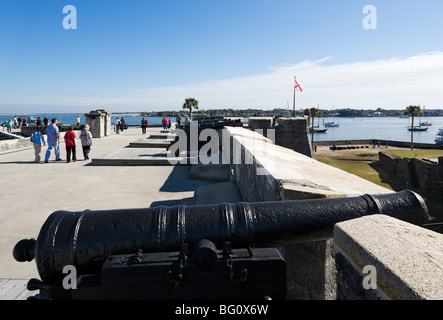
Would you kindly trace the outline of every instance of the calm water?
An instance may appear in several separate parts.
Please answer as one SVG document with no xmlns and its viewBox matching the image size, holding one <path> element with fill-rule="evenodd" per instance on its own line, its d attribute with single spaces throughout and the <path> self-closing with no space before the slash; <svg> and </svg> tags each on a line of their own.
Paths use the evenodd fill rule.
<svg viewBox="0 0 443 320">
<path fill-rule="evenodd" d="M 314 141 L 329 141 L 365 139 L 380 139 L 409 142 L 411 133 L 406 128 L 410 123 L 411 119 L 404 119 L 397 117 L 378 117 L 373 118 L 324 118 L 324 122 L 334 121 L 339 123 L 341 127 L 335 128 L 328 128 L 327 132 L 322 134 L 314 134 Z M 418 143 L 428 143 L 433 144 L 434 140 L 439 128 L 443 128 L 443 117 L 421 118 L 422 121 L 430 121 L 432 124 L 426 132 L 414 132 L 414 141 Z M 77 114 L 33 114 L 34 119 L 38 116 L 43 117 L 48 116 L 50 119 L 56 117 L 62 124 L 75 124 L 77 116 Z M 139 125 L 142 117 L 124 117 L 127 125 Z M 161 124 L 162 117 L 147 117 L 149 124 Z M 0 115 L 0 124 L 10 118 L 12 119 L 17 115 Z M 315 125 L 319 124 L 323 128 L 323 119 L 315 118 Z M 84 114 L 80 114 L 82 125 L 86 122 Z M 117 116 L 121 119 L 121 115 L 112 115 L 110 120 L 114 121 Z M 175 123 L 175 118 L 171 116 L 171 121 Z M 416 119 L 414 125 L 417 125 L 419 119 Z M 18 113 L 17 116 L 22 116 Z"/>
<path fill-rule="evenodd" d="M 404 119 L 397 117 L 382 117 L 380 118 L 325 118 L 325 122 L 335 121 L 339 123 L 341 127 L 333 128 L 328 128 L 327 132 L 323 134 L 314 134 L 314 140 L 319 141 L 329 141 L 367 139 L 382 139 L 396 141 L 402 141 L 409 142 L 411 139 L 411 132 L 407 130 L 407 126 L 411 125 L 411 119 Z M 424 132 L 414 132 L 414 142 L 434 144 L 434 140 L 439 128 L 443 128 L 443 117 L 431 117 L 420 119 L 432 123 L 428 130 Z M 414 126 L 418 126 L 418 119 L 414 119 Z M 323 128 L 323 120 L 320 118 L 319 125 Z M 316 118 L 315 126 L 318 120 Z"/>
</svg>

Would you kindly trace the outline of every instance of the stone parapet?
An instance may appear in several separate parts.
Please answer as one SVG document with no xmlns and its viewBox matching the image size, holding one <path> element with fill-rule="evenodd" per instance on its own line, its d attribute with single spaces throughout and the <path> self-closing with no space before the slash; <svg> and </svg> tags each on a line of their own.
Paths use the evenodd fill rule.
<svg viewBox="0 0 443 320">
<path fill-rule="evenodd" d="M 275 143 L 280 146 L 290 149 L 307 156 L 313 158 L 312 149 L 312 143 L 309 134 L 308 123 L 309 125 L 308 117 L 299 117 L 295 118 L 277 118 L 275 129 L 276 129 L 275 138 Z"/>
<path fill-rule="evenodd" d="M 373 194 L 382 194 L 391 193 L 392 190 L 387 189 L 354 175 L 322 163 L 305 155 L 296 152 L 290 149 L 273 144 L 272 141 L 255 132 L 242 128 L 226 127 L 227 132 L 231 139 L 230 148 L 230 154 L 226 154 L 227 149 L 224 149 L 226 159 L 230 159 L 231 167 L 234 171 L 235 178 L 245 201 L 292 200 L 345 197 L 359 196 L 366 193 Z M 234 150 L 241 154 L 241 159 L 235 157 Z"/>
<path fill-rule="evenodd" d="M 268 138 L 273 140 L 277 145 L 293 150 L 299 153 L 303 154 L 312 158 L 312 144 L 309 136 L 308 121 L 308 117 L 286 118 L 281 118 L 275 119 L 272 117 L 252 117 L 248 119 L 248 128 L 253 131 L 256 131 Z M 273 130 L 272 134 L 267 130 Z"/>
<path fill-rule="evenodd" d="M 243 200 L 247 202 L 274 201 L 361 196 L 365 194 L 383 194 L 392 193 L 390 189 L 383 188 L 368 181 L 338 169 L 319 162 L 307 156 L 274 144 L 271 140 L 256 132 L 242 128 L 227 127 L 225 132 L 229 137 L 229 148 L 223 143 L 223 151 L 233 170 L 233 175 Z M 287 262 L 287 298 L 291 300 L 334 300 L 336 289 L 333 241 L 331 240 L 292 245 L 279 248 Z"/>
<path fill-rule="evenodd" d="M 420 300 L 443 299 L 443 235 L 399 220 L 385 215 L 373 215 L 344 222 L 337 224 L 334 229 L 334 243 L 337 274 L 337 300 Z"/>
</svg>

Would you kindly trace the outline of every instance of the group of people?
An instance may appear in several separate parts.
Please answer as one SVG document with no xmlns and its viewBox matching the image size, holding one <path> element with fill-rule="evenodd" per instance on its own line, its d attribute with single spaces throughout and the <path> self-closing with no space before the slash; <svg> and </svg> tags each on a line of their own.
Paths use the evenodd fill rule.
<svg viewBox="0 0 443 320">
<path fill-rule="evenodd" d="M 126 129 L 126 125 L 125 121 L 123 117 L 120 119 L 118 116 L 114 122 L 114 125 L 116 134 L 120 134 L 120 132 L 122 132 Z M 170 129 L 172 126 L 172 122 L 170 118 L 168 119 L 165 115 L 162 120 L 162 123 L 163 129 Z M 145 117 L 143 117 L 140 124 L 142 130 L 142 134 L 146 134 L 146 129 L 148 128 L 149 124 Z M 182 119 L 180 115 L 179 114 L 176 118 L 177 127 L 181 124 Z M 190 122 L 189 116 L 186 116 L 185 120 L 185 124 Z"/>
<path fill-rule="evenodd" d="M 9 130 L 7 131 L 10 132 L 14 129 L 19 129 L 23 126 L 27 126 L 29 125 L 27 117 L 24 116 L 20 117 L 15 116 L 14 119 L 5 120 L 5 122 L 1 125 Z M 35 124 L 38 125 L 45 125 L 45 126 L 49 125 L 49 119 L 47 115 L 43 120 L 42 118 L 38 116 L 35 120 Z M 31 120 L 34 121 L 34 119 Z"/>
<path fill-rule="evenodd" d="M 126 124 L 124 118 L 119 119 L 119 117 L 117 117 L 114 123 L 115 127 L 116 134 L 120 134 L 120 130 L 121 131 L 123 132 L 126 128 Z"/>
<path fill-rule="evenodd" d="M 41 125 L 37 125 L 36 130 L 32 134 L 30 138 L 33 142 L 35 154 L 35 163 L 39 163 L 41 158 L 40 156 L 42 145 L 48 145 L 48 148 L 45 154 L 45 158 L 44 163 L 48 163 L 53 149 L 54 151 L 56 161 L 63 161 L 60 157 L 60 134 L 57 118 L 53 118 L 48 126 L 43 130 L 41 130 Z M 74 125 L 70 125 L 68 131 L 64 136 L 65 145 L 66 149 L 67 163 L 77 161 L 76 146 L 76 141 L 77 137 L 74 131 Z M 81 143 L 84 159 L 88 160 L 92 145 L 93 145 L 92 136 L 89 130 L 89 124 L 81 126 L 81 132 L 79 136 Z M 47 142 L 45 141 L 44 132 L 47 134 Z"/>
<path fill-rule="evenodd" d="M 10 119 L 6 120 L 5 121 L 2 125 L 3 126 L 3 130 L 6 129 L 8 133 L 12 133 L 12 129 L 22 128 L 20 127 L 25 126 L 27 126 L 28 125 L 26 117 L 19 117 L 15 116 L 14 119 Z"/>
<path fill-rule="evenodd" d="M 171 128 L 172 123 L 170 118 L 168 122 L 168 120 L 166 116 L 164 116 L 162 120 L 163 129 L 166 129 Z"/>
</svg>

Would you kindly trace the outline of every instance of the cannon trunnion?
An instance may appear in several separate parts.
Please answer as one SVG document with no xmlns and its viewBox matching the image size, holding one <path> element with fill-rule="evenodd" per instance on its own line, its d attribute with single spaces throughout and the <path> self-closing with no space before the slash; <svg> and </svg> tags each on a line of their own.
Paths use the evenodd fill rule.
<svg viewBox="0 0 443 320">
<path fill-rule="evenodd" d="M 332 237 L 334 225 L 340 222 L 372 214 L 386 214 L 408 222 L 420 225 L 427 221 L 427 208 L 422 198 L 412 191 L 406 190 L 398 193 L 373 196 L 367 195 L 351 198 L 229 204 L 225 203 L 216 205 L 161 207 L 145 209 L 70 212 L 66 211 L 55 211 L 43 225 L 37 239 L 21 240 L 14 248 L 13 255 L 17 261 L 30 261 L 35 259 L 41 280 L 32 279 L 27 286 L 33 289 L 40 289 L 41 297 L 52 299 L 209 299 L 260 299 L 265 298 L 284 299 L 286 275 L 285 261 L 275 247 L 304 242 L 324 240 Z M 78 289 L 63 290 L 62 285 L 67 275 L 63 270 L 67 266 L 74 266 L 78 279 Z"/>
</svg>

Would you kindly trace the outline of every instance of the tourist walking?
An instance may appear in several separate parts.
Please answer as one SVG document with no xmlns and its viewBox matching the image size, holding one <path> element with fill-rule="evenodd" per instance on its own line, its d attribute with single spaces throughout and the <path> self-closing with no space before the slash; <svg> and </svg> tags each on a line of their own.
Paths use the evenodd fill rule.
<svg viewBox="0 0 443 320">
<path fill-rule="evenodd" d="M 80 115 L 78 115 L 76 121 L 76 127 L 79 128 L 80 126 L 80 122 L 81 120 Z"/>
<path fill-rule="evenodd" d="M 114 123 L 115 127 L 116 134 L 120 134 L 120 127 L 121 123 L 119 117 L 117 117 Z"/>
<path fill-rule="evenodd" d="M 35 157 L 34 162 L 36 163 L 40 163 L 41 156 L 40 158 L 40 156 L 42 144 L 43 142 L 43 145 L 46 145 L 44 135 L 41 131 L 41 126 L 39 125 L 37 125 L 36 129 L 37 130 L 32 133 L 30 138 L 33 143 L 35 153 Z"/>
<path fill-rule="evenodd" d="M 64 137 L 66 149 L 66 155 L 67 159 L 66 162 L 69 163 L 71 162 L 71 153 L 72 155 L 72 161 L 76 163 L 76 143 L 75 138 L 76 140 L 76 135 L 74 131 L 74 126 L 70 125 L 68 130 L 69 130 L 65 135 Z"/>
<path fill-rule="evenodd" d="M 145 118 L 144 116 L 143 119 L 141 121 L 142 134 L 146 134 L 146 130 L 148 126 L 148 122 Z"/>
<path fill-rule="evenodd" d="M 125 128 L 125 121 L 123 117 L 122 116 L 120 123 L 120 130 L 123 132 Z"/>
<path fill-rule="evenodd" d="M 47 126 L 49 125 L 49 121 L 48 116 L 46 116 L 43 121 L 44 125 Z"/>
<path fill-rule="evenodd" d="M 42 124 L 42 119 L 38 116 L 36 120 L 36 125 L 41 126 Z"/>
<path fill-rule="evenodd" d="M 182 119 L 179 113 L 176 118 L 176 125 L 179 126 L 181 125 L 181 121 Z"/>
<path fill-rule="evenodd" d="M 165 115 L 162 120 L 163 129 L 167 129 L 168 123 L 167 117 Z"/>
<path fill-rule="evenodd" d="M 92 135 L 89 131 L 89 125 L 87 124 L 83 126 L 82 129 L 80 136 L 80 141 L 81 141 L 84 158 L 86 160 L 90 159 L 89 158 L 89 152 L 90 154 L 92 143 L 93 145 L 92 139 Z"/>
<path fill-rule="evenodd" d="M 170 118 L 169 117 L 168 126 L 169 130 L 172 126 L 172 122 Z"/>
<path fill-rule="evenodd" d="M 45 155 L 45 163 L 48 163 L 53 148 L 55 153 L 56 161 L 61 161 L 60 156 L 60 147 L 59 149 L 60 141 L 60 136 L 59 129 L 57 125 L 57 120 L 58 119 L 54 118 L 51 120 L 51 124 L 46 127 L 47 140 L 48 148 Z"/>
<path fill-rule="evenodd" d="M 5 121 L 5 126 L 7 130 L 7 133 L 12 133 L 12 129 L 13 123 L 10 118 L 9 120 Z"/>
</svg>

